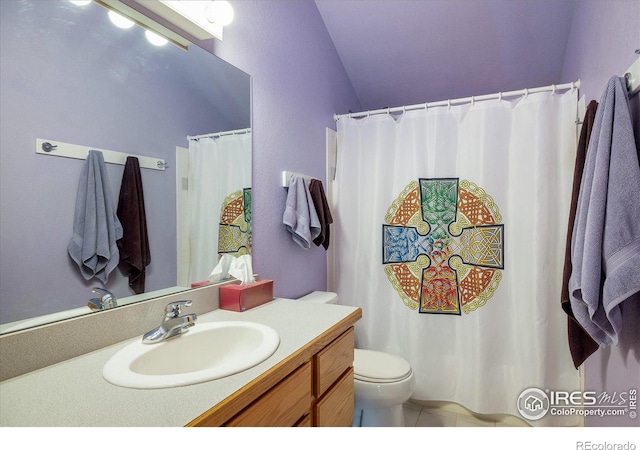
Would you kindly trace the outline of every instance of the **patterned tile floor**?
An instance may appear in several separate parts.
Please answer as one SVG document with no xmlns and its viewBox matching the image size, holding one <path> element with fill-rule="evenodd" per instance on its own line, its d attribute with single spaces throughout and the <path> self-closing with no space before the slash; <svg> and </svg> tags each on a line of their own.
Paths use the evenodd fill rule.
<svg viewBox="0 0 640 450">
<path fill-rule="evenodd" d="M 514 416 L 504 415 L 492 415 L 490 416 L 474 414 L 463 407 L 453 403 L 430 402 L 426 403 L 408 402 L 403 405 L 403 409 L 405 420 L 405 426 L 410 427 L 530 427 L 527 423 L 519 418 Z"/>
</svg>

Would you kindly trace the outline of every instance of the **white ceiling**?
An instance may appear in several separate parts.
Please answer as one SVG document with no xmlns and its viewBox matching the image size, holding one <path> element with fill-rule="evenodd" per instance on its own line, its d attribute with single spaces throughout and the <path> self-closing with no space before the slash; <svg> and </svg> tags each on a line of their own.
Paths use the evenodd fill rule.
<svg viewBox="0 0 640 450">
<path fill-rule="evenodd" d="M 560 79 L 575 5 L 575 0 L 316 0 L 317 6 L 362 106 L 366 110 L 405 105 L 563 83 L 573 81 Z"/>
</svg>

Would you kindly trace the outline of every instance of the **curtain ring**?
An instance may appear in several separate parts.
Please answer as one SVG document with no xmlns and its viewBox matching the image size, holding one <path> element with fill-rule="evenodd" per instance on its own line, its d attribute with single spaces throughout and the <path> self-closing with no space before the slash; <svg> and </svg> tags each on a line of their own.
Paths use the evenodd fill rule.
<svg viewBox="0 0 640 450">
<path fill-rule="evenodd" d="M 475 96 L 472 96 L 471 99 L 471 105 L 474 106 L 475 102 Z"/>
<path fill-rule="evenodd" d="M 571 90 L 573 91 L 575 88 L 575 84 L 573 80 L 571 83 Z"/>
<path fill-rule="evenodd" d="M 527 96 L 528 98 L 529 92 L 528 88 L 525 88 L 524 90 L 525 92 L 524 97 L 526 100 Z"/>
<path fill-rule="evenodd" d="M 500 103 L 502 100 L 502 92 L 499 92 L 498 95 L 498 99 Z"/>
<path fill-rule="evenodd" d="M 556 85 L 554 84 L 552 84 L 552 94 L 555 94 L 556 92 Z"/>
<path fill-rule="evenodd" d="M 447 102 L 448 108 L 450 111 L 451 107 L 451 99 L 448 99 Z"/>
</svg>

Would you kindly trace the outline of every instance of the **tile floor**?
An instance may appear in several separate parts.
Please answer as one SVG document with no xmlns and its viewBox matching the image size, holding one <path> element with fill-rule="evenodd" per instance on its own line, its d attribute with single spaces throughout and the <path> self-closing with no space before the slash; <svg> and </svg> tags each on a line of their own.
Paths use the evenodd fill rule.
<svg viewBox="0 0 640 450">
<path fill-rule="evenodd" d="M 504 415 L 481 415 L 475 414 L 461 406 L 454 403 L 436 402 L 408 402 L 403 405 L 403 409 L 405 420 L 405 426 L 410 427 L 530 427 L 527 423 L 519 418 L 514 416 Z"/>
</svg>

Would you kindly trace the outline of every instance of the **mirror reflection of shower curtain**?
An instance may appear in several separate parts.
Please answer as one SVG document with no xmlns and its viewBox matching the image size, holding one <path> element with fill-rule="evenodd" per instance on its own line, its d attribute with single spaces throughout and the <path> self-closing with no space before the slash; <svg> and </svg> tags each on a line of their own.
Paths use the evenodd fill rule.
<svg viewBox="0 0 640 450">
<path fill-rule="evenodd" d="M 244 133 L 189 141 L 189 204 L 190 224 L 189 229 L 190 251 L 190 262 L 189 279 L 191 283 L 205 281 L 219 261 L 219 232 L 225 208 L 230 199 L 241 197 L 238 201 L 244 204 L 243 194 L 251 187 L 251 133 Z M 237 220 L 244 221 L 244 217 Z M 247 254 L 251 250 L 246 248 Z"/>
<path fill-rule="evenodd" d="M 580 388 L 578 371 L 574 369 L 567 344 L 566 317 L 560 307 L 565 241 L 576 147 L 576 91 L 565 93 L 536 93 L 510 101 L 497 99 L 456 106 L 409 111 L 397 120 L 386 114 L 360 119 L 341 117 L 338 121 L 338 157 L 333 206 L 335 226 L 335 288 L 343 304 L 363 307 L 363 317 L 356 327 L 356 347 L 396 353 L 411 362 L 416 379 L 414 400 L 456 402 L 479 414 L 508 414 L 520 417 L 517 405 L 520 394 L 527 388 L 574 391 Z M 578 425 L 578 416 L 554 416 L 550 413 L 532 425 Z"/>
</svg>

